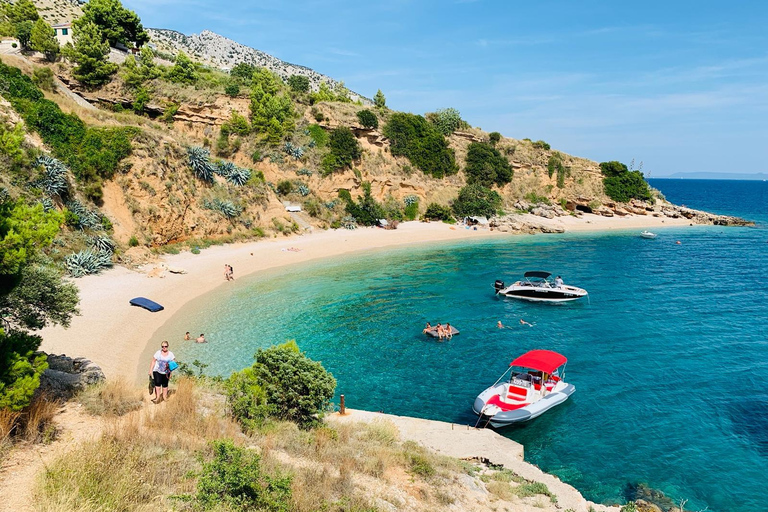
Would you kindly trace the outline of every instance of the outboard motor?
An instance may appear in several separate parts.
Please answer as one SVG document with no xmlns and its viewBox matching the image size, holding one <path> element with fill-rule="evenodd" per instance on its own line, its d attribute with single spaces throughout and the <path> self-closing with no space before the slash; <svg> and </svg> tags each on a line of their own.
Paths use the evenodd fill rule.
<svg viewBox="0 0 768 512">
<path fill-rule="evenodd" d="M 494 284 L 494 288 L 497 294 L 506 287 L 504 282 L 500 280 L 496 280 Z"/>
</svg>

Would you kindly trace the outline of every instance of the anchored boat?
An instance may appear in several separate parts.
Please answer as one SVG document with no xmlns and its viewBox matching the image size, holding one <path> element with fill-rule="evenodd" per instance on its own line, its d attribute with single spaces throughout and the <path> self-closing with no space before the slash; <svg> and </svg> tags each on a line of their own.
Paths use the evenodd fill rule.
<svg viewBox="0 0 768 512">
<path fill-rule="evenodd" d="M 524 273 L 524 280 L 518 281 L 508 286 L 501 280 L 495 281 L 494 286 L 497 295 L 533 301 L 562 302 L 576 300 L 588 295 L 587 291 L 581 288 L 569 285 L 565 285 L 559 277 L 553 281 L 551 278 L 552 273 L 539 271 L 532 271 Z"/>
<path fill-rule="evenodd" d="M 493 385 L 482 392 L 475 400 L 472 410 L 479 415 L 478 423 L 484 422 L 494 427 L 502 427 L 535 418 L 554 407 L 566 401 L 575 390 L 575 386 L 567 383 L 563 380 L 565 367 L 567 360 L 563 355 L 547 350 L 532 350 L 513 360 L 506 371 Z"/>
<path fill-rule="evenodd" d="M 640 233 L 640 236 L 643 238 L 649 239 L 653 239 L 657 238 L 657 234 L 654 233 L 647 230 L 645 230 Z"/>
</svg>

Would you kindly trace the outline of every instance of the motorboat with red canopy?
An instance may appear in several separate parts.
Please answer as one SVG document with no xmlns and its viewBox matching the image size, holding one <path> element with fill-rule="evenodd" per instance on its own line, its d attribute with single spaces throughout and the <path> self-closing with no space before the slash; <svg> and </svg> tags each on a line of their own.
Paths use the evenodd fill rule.
<svg viewBox="0 0 768 512">
<path fill-rule="evenodd" d="M 495 281 L 494 286 L 497 295 L 533 301 L 556 302 L 563 302 L 575 300 L 588 295 L 586 290 L 573 286 L 564 284 L 559 275 L 553 281 L 551 273 L 542 271 L 529 271 L 524 274 L 524 279 L 507 286 L 500 280 Z"/>
<path fill-rule="evenodd" d="M 575 386 L 567 383 L 563 380 L 565 367 L 567 360 L 565 356 L 549 350 L 532 350 L 514 359 L 501 377 L 493 385 L 482 392 L 475 400 L 473 407 L 474 412 L 480 416 L 478 423 L 484 422 L 494 427 L 501 427 L 535 418 L 557 405 L 563 403 L 575 390 Z"/>
</svg>

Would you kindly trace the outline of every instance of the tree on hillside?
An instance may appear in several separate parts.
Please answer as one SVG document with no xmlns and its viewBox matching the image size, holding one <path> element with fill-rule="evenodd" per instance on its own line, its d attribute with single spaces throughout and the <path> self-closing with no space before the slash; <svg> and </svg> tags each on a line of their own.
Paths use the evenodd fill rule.
<svg viewBox="0 0 768 512">
<path fill-rule="evenodd" d="M 166 78 L 170 81 L 176 83 L 181 83 L 192 84 L 196 82 L 198 78 L 195 63 L 183 52 L 180 50 L 176 57 L 174 66 L 169 70 Z"/>
<path fill-rule="evenodd" d="M 252 84 L 250 110 L 252 124 L 254 131 L 262 135 L 270 145 L 278 145 L 289 131 L 293 130 L 295 114 L 292 101 L 285 94 L 279 93 L 284 87 L 282 80 L 275 74 L 264 68 L 257 68 L 252 75 Z"/>
<path fill-rule="evenodd" d="M 32 31 L 34 27 L 34 22 L 27 20 L 22 21 L 15 25 L 16 29 L 15 35 L 23 49 L 29 48 Z"/>
<path fill-rule="evenodd" d="M 454 108 L 447 108 L 445 109 L 440 109 L 433 113 L 428 114 L 426 118 L 433 123 L 440 132 L 444 135 L 450 135 L 459 128 L 467 126 L 467 123 L 462 119 L 459 111 Z"/>
<path fill-rule="evenodd" d="M 618 161 L 610 161 L 608 162 L 603 162 L 599 164 L 601 171 L 604 176 L 609 177 L 619 176 L 624 173 L 629 171 L 626 165 Z"/>
<path fill-rule="evenodd" d="M 124 61 L 121 73 L 126 85 L 131 88 L 138 88 L 147 81 L 157 78 L 161 75 L 161 71 L 154 62 L 154 54 L 148 46 L 144 46 L 141 50 L 138 62 L 132 55 L 128 55 Z"/>
<path fill-rule="evenodd" d="M 41 340 L 39 336 L 31 334 L 29 330 L 38 330 L 48 325 L 60 324 L 67 326 L 73 314 L 77 314 L 77 287 L 62 280 L 60 271 L 46 263 L 39 255 L 40 251 L 51 243 L 64 219 L 59 212 L 44 212 L 42 205 L 29 206 L 19 200 L 15 201 L 6 197 L 0 201 L 0 320 L 0 409 L 21 410 L 28 404 L 39 384 L 40 375 L 47 367 L 45 356 L 37 353 Z"/>
<path fill-rule="evenodd" d="M 244 80 L 251 80 L 256 69 L 256 66 L 248 63 L 241 63 L 243 62 L 237 64 L 231 69 L 230 74 L 231 76 L 243 79 Z"/>
<path fill-rule="evenodd" d="M 384 108 L 386 105 L 386 99 L 384 95 L 380 89 L 378 89 L 373 99 L 374 103 L 374 105 L 378 108 Z"/>
<path fill-rule="evenodd" d="M 353 162 L 361 157 L 362 150 L 356 138 L 352 132 L 348 127 L 338 127 L 331 132 L 329 140 L 329 144 L 330 152 L 323 158 L 322 165 L 325 173 L 329 174 L 337 170 L 351 167 Z"/>
<path fill-rule="evenodd" d="M 490 218 L 502 207 L 502 198 L 498 193 L 481 185 L 476 183 L 465 186 L 461 189 L 457 198 L 453 203 L 452 208 L 457 217 L 474 216 L 484 216 Z"/>
<path fill-rule="evenodd" d="M 119 67 L 115 64 L 108 62 L 107 57 L 109 53 L 109 45 L 103 38 L 97 26 L 93 23 L 84 23 L 73 35 L 75 44 L 66 46 L 64 52 L 65 56 L 77 64 L 73 71 L 74 77 L 84 85 L 92 87 L 102 85 L 110 80 L 111 75 L 115 73 Z"/>
<path fill-rule="evenodd" d="M 383 130 L 384 135 L 389 139 L 392 156 L 405 156 L 417 167 L 426 174 L 436 178 L 441 178 L 458 172 L 453 149 L 449 148 L 444 136 L 429 122 L 422 116 L 405 113 L 395 113 L 390 118 Z"/>
<path fill-rule="evenodd" d="M 308 76 L 298 75 L 291 75 L 288 79 L 287 83 L 294 92 L 303 93 L 309 92 L 310 88 L 310 84 Z"/>
<path fill-rule="evenodd" d="M 39 19 L 39 15 L 35 5 L 31 0 L 18 0 L 13 3 L 8 3 L 3 6 L 2 11 L 9 22 L 15 25 L 24 21 L 29 21 L 34 22 Z"/>
<path fill-rule="evenodd" d="M 466 166 L 465 171 L 468 183 L 478 183 L 486 187 L 490 187 L 495 184 L 502 186 L 510 182 L 513 176 L 513 170 L 507 159 L 499 153 L 499 151 L 489 144 L 472 142 L 469 146 L 466 158 Z"/>
<path fill-rule="evenodd" d="M 643 174 L 639 171 L 629 171 L 626 165 L 617 161 L 605 162 L 599 164 L 604 177 L 603 182 L 605 194 L 615 201 L 620 202 L 628 202 L 632 199 L 638 199 L 646 201 L 653 200 L 648 183 L 645 180 Z"/>
<path fill-rule="evenodd" d="M 74 21 L 75 35 L 85 25 L 91 23 L 96 25 L 107 42 L 113 47 L 119 43 L 127 45 L 134 44 L 137 48 L 149 41 L 149 36 L 143 27 L 140 18 L 132 11 L 124 8 L 120 0 L 91 0 L 83 6 L 83 15 Z"/>
<path fill-rule="evenodd" d="M 38 19 L 32 28 L 30 42 L 30 48 L 44 54 L 49 62 L 54 62 L 57 58 L 60 52 L 60 46 L 55 36 L 55 30 L 42 19 Z"/>
<path fill-rule="evenodd" d="M 378 119 L 372 111 L 368 109 L 364 109 L 356 113 L 357 118 L 363 127 L 371 129 L 375 129 L 379 126 Z"/>
</svg>

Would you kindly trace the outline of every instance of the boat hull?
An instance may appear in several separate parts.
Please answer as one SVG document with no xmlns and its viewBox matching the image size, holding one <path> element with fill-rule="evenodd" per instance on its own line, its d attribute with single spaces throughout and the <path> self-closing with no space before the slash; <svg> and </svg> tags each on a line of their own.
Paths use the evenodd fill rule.
<svg viewBox="0 0 768 512">
<path fill-rule="evenodd" d="M 580 299 L 587 295 L 586 290 L 580 288 L 569 286 L 565 286 L 558 288 L 547 288 L 541 287 L 513 285 L 498 291 L 498 294 L 505 297 L 531 301 L 550 302 L 566 302 Z"/>
<path fill-rule="evenodd" d="M 558 405 L 566 401 L 575 390 L 575 385 L 568 384 L 562 388 L 552 392 L 537 401 L 523 407 L 508 411 L 501 411 L 489 416 L 483 412 L 486 408 L 486 401 L 490 390 L 495 390 L 495 388 L 490 388 L 477 397 L 473 405 L 473 411 L 481 417 L 479 424 L 487 423 L 496 429 L 518 423 L 526 422 L 539 416 Z"/>
</svg>

